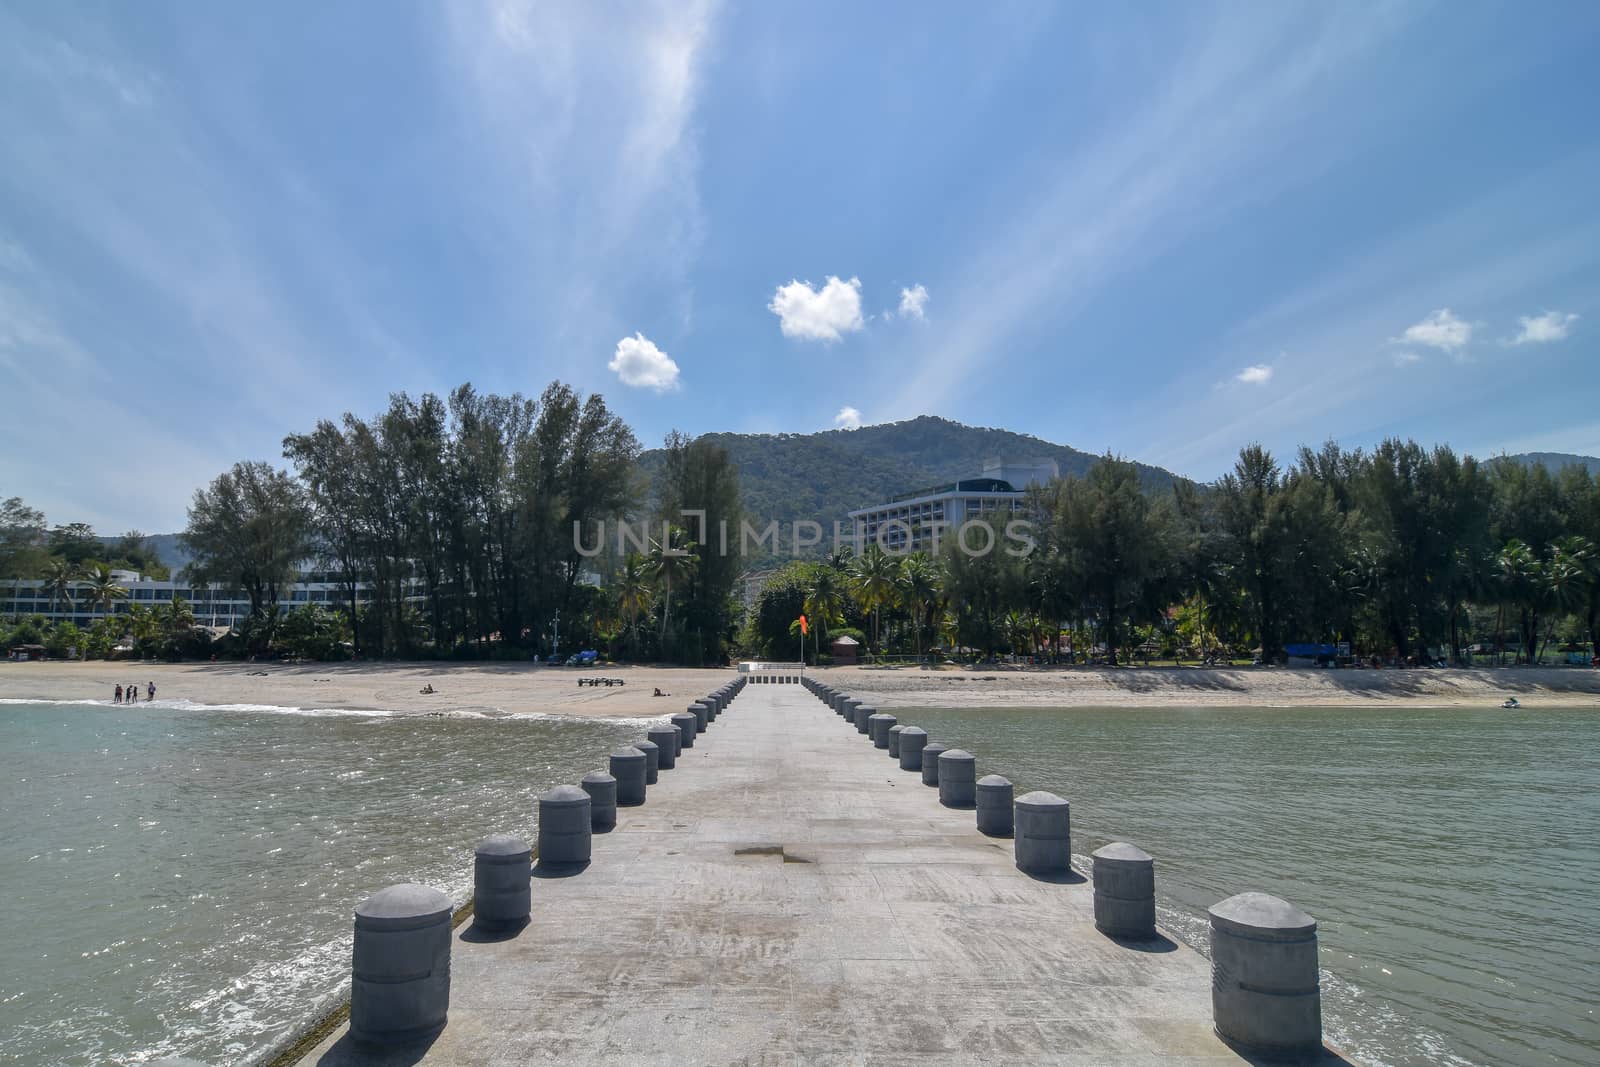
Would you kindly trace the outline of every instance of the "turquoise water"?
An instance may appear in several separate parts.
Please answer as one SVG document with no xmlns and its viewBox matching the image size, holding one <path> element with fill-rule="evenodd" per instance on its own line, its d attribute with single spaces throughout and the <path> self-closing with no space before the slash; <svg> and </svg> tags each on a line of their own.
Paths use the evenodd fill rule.
<svg viewBox="0 0 1600 1067">
<path fill-rule="evenodd" d="M 641 732 L 640 724 L 549 719 L 415 718 L 248 707 L 204 708 L 159 703 L 135 708 L 0 703 L 0 916 L 8 937 L 0 984 L 0 1065 L 131 1064 L 182 1054 L 216 1065 L 244 1062 L 346 986 L 351 906 L 369 891 L 398 880 L 421 880 L 465 897 L 474 842 L 489 831 L 531 832 L 536 793 L 600 765 L 610 747 Z M 1114 838 L 1135 841 L 1157 856 L 1163 924 L 1191 943 L 1204 946 L 1206 905 L 1245 888 L 1277 892 L 1320 918 L 1327 1033 L 1364 1064 L 1600 1064 L 1600 844 L 1600 712 L 1535 708 L 1520 713 L 1450 710 L 932 710 L 900 713 L 1026 789 L 1049 788 L 1072 800 L 1076 851 L 1083 854 Z"/>
<path fill-rule="evenodd" d="M 602 765 L 611 747 L 642 732 L 642 725 L 554 719 L 447 719 L 252 708 L 210 709 L 159 703 L 134 707 L 0 703 L 0 925 L 6 932 L 5 964 L 0 972 L 0 1063 L 31 1066 L 137 1064 L 179 1054 L 217 1065 L 241 1063 L 265 1048 L 348 984 L 350 910 L 366 893 L 396 881 L 423 881 L 462 899 L 470 892 L 472 846 L 490 831 L 532 833 L 537 793 Z"/>
<path fill-rule="evenodd" d="M 1596 1065 L 1600 1058 L 1600 711 L 1534 707 L 1523 711 L 1442 709 L 926 710 L 897 712 L 901 722 L 926 727 L 931 739 L 966 748 L 978 756 L 978 774 L 1003 773 L 1022 791 L 1044 788 L 1070 799 L 1078 859 L 1111 840 L 1130 840 L 1156 856 L 1162 923 L 1193 945 L 1206 943 L 1205 907 L 1236 892 L 1257 888 L 1289 899 L 1319 918 L 1326 1034 L 1362 1063 L 1400 1065 Z"/>
</svg>

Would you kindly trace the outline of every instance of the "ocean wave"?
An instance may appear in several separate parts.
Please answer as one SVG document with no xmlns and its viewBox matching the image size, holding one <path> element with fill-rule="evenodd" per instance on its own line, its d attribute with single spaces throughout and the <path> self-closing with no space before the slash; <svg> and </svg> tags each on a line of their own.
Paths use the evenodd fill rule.
<svg viewBox="0 0 1600 1067">
<path fill-rule="evenodd" d="M 129 704 L 119 704 L 113 701 L 86 698 L 66 699 L 0 698 L 0 705 L 78 706 L 84 707 L 244 713 L 279 714 L 303 716 L 388 717 L 403 713 L 380 709 L 311 708 L 254 703 L 211 704 L 182 699 L 160 699 Z"/>
</svg>

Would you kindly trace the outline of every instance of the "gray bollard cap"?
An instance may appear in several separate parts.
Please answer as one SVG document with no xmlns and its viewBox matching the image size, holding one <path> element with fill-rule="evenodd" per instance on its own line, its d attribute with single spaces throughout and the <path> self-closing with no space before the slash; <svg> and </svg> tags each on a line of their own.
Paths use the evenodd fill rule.
<svg viewBox="0 0 1600 1067">
<path fill-rule="evenodd" d="M 590 795 L 578 786 L 563 783 L 539 795 L 538 801 L 541 805 L 561 807 L 590 803 Z"/>
<path fill-rule="evenodd" d="M 976 784 L 981 789 L 1007 789 L 1012 787 L 1012 782 L 999 774 L 990 774 L 979 779 Z"/>
<path fill-rule="evenodd" d="M 589 784 L 603 785 L 609 783 L 615 783 L 615 778 L 609 773 L 602 771 L 595 771 L 587 774 L 583 777 L 582 782 Z"/>
<path fill-rule="evenodd" d="M 1069 802 L 1063 798 L 1047 791 L 1033 791 L 1015 800 L 1016 806 L 1034 810 L 1045 811 L 1058 808 L 1070 807 Z"/>
<path fill-rule="evenodd" d="M 660 746 L 653 741 L 647 739 L 633 742 L 632 747 L 648 757 L 649 751 L 654 750 L 659 752 Z"/>
<path fill-rule="evenodd" d="M 496 834 L 484 838 L 477 847 L 475 856 L 497 862 L 512 862 L 531 855 L 532 847 L 527 841 L 512 835 Z"/>
<path fill-rule="evenodd" d="M 939 759 L 954 762 L 975 762 L 975 757 L 970 753 L 965 750 L 954 748 L 947 748 L 939 753 Z"/>
<path fill-rule="evenodd" d="M 1093 852 L 1092 859 L 1103 863 L 1135 865 L 1153 863 L 1152 857 L 1137 846 L 1123 842 L 1113 842 Z"/>
<path fill-rule="evenodd" d="M 356 906 L 355 912 L 356 922 L 365 929 L 399 930 L 430 925 L 450 915 L 452 909 L 448 897 L 437 889 L 416 883 L 401 883 L 381 889 Z"/>
<path fill-rule="evenodd" d="M 635 760 L 642 761 L 646 759 L 645 753 L 640 749 L 631 745 L 617 748 L 610 754 L 610 758 L 614 760 Z"/>
<path fill-rule="evenodd" d="M 908 736 L 914 736 L 927 737 L 926 731 L 922 728 L 914 726 L 907 726 L 902 728 L 901 734 L 902 744 Z"/>
<path fill-rule="evenodd" d="M 1251 891 L 1234 895 L 1208 908 L 1212 923 L 1229 932 L 1266 940 L 1297 940 L 1316 931 L 1317 920 L 1289 902 L 1265 893 Z"/>
</svg>

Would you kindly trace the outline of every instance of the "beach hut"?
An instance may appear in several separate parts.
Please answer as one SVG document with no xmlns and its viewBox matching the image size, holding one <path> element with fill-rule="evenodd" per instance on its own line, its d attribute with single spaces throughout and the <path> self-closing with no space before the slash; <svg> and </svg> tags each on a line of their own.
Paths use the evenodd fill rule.
<svg viewBox="0 0 1600 1067">
<path fill-rule="evenodd" d="M 854 665 L 858 662 L 859 654 L 859 642 L 846 634 L 831 640 L 830 649 L 834 665 Z"/>
<path fill-rule="evenodd" d="M 9 651 L 9 658 L 18 661 L 41 661 L 47 658 L 45 646 L 38 644 L 25 644 L 12 647 Z"/>
</svg>

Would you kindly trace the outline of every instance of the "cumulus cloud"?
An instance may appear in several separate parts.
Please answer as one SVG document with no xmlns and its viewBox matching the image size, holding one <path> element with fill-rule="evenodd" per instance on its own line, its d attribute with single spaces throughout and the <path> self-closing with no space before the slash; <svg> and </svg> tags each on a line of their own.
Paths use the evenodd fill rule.
<svg viewBox="0 0 1600 1067">
<path fill-rule="evenodd" d="M 833 423 L 835 428 L 849 430 L 858 429 L 862 424 L 862 417 L 859 410 L 851 406 L 846 406 L 841 408 L 834 418 Z"/>
<path fill-rule="evenodd" d="M 612 360 L 608 364 L 608 368 L 617 374 L 622 383 L 631 387 L 645 387 L 664 392 L 675 390 L 679 384 L 679 368 L 675 361 L 641 333 L 618 341 Z"/>
<path fill-rule="evenodd" d="M 1565 340 L 1570 334 L 1572 328 L 1579 316 L 1573 313 L 1564 313 L 1552 310 L 1536 316 L 1519 317 L 1521 332 L 1513 339 L 1512 344 L 1547 343 Z"/>
<path fill-rule="evenodd" d="M 781 329 L 784 336 L 809 340 L 838 341 L 844 333 L 860 331 L 865 325 L 861 310 L 860 280 L 854 276 L 846 282 L 835 276 L 829 276 L 820 291 L 809 283 L 796 280 L 778 287 L 768 309 L 780 318 Z"/>
<path fill-rule="evenodd" d="M 899 315 L 903 318 L 912 318 L 920 320 L 925 319 L 925 309 L 928 299 L 928 292 L 922 284 L 916 284 L 909 288 L 902 288 L 900 292 Z"/>
<path fill-rule="evenodd" d="M 1407 328 L 1397 341 L 1428 346 L 1450 352 L 1455 352 L 1470 342 L 1473 330 L 1473 325 L 1458 318 L 1446 307 L 1433 312 L 1419 322 Z"/>
<path fill-rule="evenodd" d="M 1234 377 L 1237 382 L 1250 385 L 1265 385 L 1273 378 L 1274 370 L 1272 366 L 1264 364 L 1256 364 L 1245 368 Z"/>
</svg>

